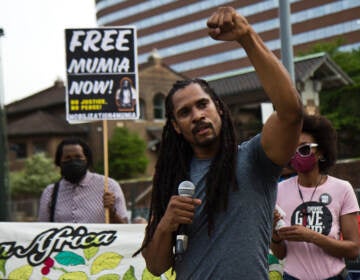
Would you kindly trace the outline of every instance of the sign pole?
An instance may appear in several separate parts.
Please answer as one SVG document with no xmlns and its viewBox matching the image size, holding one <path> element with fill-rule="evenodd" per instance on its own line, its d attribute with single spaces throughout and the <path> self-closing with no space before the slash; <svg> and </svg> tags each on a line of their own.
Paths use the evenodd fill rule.
<svg viewBox="0 0 360 280">
<path fill-rule="evenodd" d="M 108 179 L 109 175 L 108 160 L 108 133 L 107 120 L 103 120 L 103 143 L 104 163 L 104 192 L 107 192 L 108 190 Z M 109 208 L 105 208 L 105 223 L 109 223 L 110 221 Z"/>
</svg>

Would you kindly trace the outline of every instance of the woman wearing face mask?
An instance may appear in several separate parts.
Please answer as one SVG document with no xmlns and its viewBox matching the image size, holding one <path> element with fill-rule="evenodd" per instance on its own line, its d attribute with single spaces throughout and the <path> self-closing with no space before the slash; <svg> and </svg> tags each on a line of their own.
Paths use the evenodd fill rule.
<svg viewBox="0 0 360 280">
<path fill-rule="evenodd" d="M 349 182 L 334 177 L 327 174 L 329 168 L 335 164 L 336 158 L 336 133 L 330 122 L 323 116 L 305 116 L 297 150 L 290 163 L 291 167 L 297 172 L 297 176 L 292 177 L 279 183 L 277 198 L 277 204 L 285 213 L 282 218 L 286 224 L 279 229 L 275 226 L 282 216 L 279 211 L 274 212 L 274 227 L 271 242 L 271 251 L 280 259 L 284 259 L 284 279 L 318 280 L 329 279 L 347 279 L 344 258 L 356 258 L 359 254 L 359 236 L 357 224 L 357 213 L 359 209 L 355 193 Z"/>
<path fill-rule="evenodd" d="M 44 222 L 90 223 L 105 223 L 105 208 L 109 209 L 110 222 L 115 223 L 128 223 L 125 197 L 119 185 L 115 180 L 108 178 L 108 192 L 104 192 L 104 176 L 88 170 L 92 163 L 92 153 L 88 145 L 80 139 L 74 138 L 64 140 L 58 145 L 55 158 L 55 164 L 60 167 L 62 177 L 60 181 L 46 187 L 41 196 L 39 214 L 39 221 Z"/>
</svg>

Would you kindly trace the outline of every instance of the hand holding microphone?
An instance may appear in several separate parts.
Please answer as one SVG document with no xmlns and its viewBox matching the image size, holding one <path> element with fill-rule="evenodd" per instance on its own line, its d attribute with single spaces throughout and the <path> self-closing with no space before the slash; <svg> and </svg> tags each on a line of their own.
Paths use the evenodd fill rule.
<svg viewBox="0 0 360 280">
<path fill-rule="evenodd" d="M 176 237 L 175 252 L 176 255 L 182 254 L 186 251 L 188 243 L 188 239 L 186 225 L 180 225 L 179 228 L 178 233 Z M 184 181 L 179 184 L 178 191 L 179 195 L 185 197 L 190 197 L 192 198 L 195 192 L 195 187 L 193 183 L 189 181 Z"/>
</svg>

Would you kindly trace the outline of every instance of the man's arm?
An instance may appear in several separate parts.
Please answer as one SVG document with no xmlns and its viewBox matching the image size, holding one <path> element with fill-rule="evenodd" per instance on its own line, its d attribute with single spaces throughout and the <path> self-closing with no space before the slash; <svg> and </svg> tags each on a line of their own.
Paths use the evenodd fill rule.
<svg viewBox="0 0 360 280">
<path fill-rule="evenodd" d="M 176 196 L 172 196 L 164 215 L 157 226 L 153 237 L 147 246 L 142 250 L 142 254 L 146 262 L 147 267 L 151 273 L 158 276 L 167 271 L 172 266 L 174 254 L 173 253 L 173 234 L 178 228 L 180 224 L 191 224 L 194 216 L 195 207 L 201 204 L 201 200 L 188 197 Z"/>
<path fill-rule="evenodd" d="M 265 45 L 261 38 L 253 29 L 244 17 L 236 12 L 236 10 L 230 7 L 221 7 L 208 19 L 209 34 L 214 40 L 233 41 L 237 41 L 245 50 L 256 71 L 265 91 L 275 107 L 276 112 L 270 116 L 263 128 L 261 141 L 265 152 L 270 159 L 278 165 L 282 165 L 286 164 L 294 153 L 298 140 L 302 124 L 302 105 L 298 94 L 287 71 L 277 58 Z"/>
<path fill-rule="evenodd" d="M 105 209 L 109 209 L 110 223 L 128 223 L 128 219 L 126 215 L 126 203 L 123 194 L 118 196 L 118 200 L 113 192 L 104 192 L 103 199 L 104 207 Z M 120 186 L 117 187 L 120 189 Z"/>
</svg>

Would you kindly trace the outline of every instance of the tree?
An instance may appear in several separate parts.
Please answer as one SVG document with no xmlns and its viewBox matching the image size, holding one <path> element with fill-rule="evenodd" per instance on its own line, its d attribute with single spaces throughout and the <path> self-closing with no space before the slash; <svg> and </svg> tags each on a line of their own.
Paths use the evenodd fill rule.
<svg viewBox="0 0 360 280">
<path fill-rule="evenodd" d="M 339 39 L 332 42 L 315 44 L 308 53 L 327 52 L 334 61 L 339 65 L 341 69 L 347 73 L 354 82 L 354 85 L 347 86 L 342 88 L 330 91 L 324 91 L 320 93 L 320 112 L 330 120 L 338 132 L 339 157 L 355 157 L 360 155 L 360 148 L 358 144 L 360 137 L 360 125 L 359 121 L 360 117 L 360 93 L 360 48 L 347 52 L 340 51 L 339 48 L 343 43 L 343 39 Z"/>
<path fill-rule="evenodd" d="M 60 179 L 60 175 L 55 166 L 52 159 L 48 158 L 43 153 L 39 153 L 32 156 L 25 160 L 25 166 L 23 170 L 16 172 L 10 172 L 10 191 L 12 196 L 27 194 L 36 195 L 40 195 L 45 187 L 49 184 L 54 182 Z"/>
<path fill-rule="evenodd" d="M 145 154 L 146 148 L 146 142 L 140 138 L 138 134 L 130 132 L 127 128 L 122 128 L 116 127 L 112 136 L 109 142 L 109 176 L 118 179 L 129 179 L 134 177 L 145 172 L 147 165 L 149 161 Z"/>
<path fill-rule="evenodd" d="M 308 54 L 310 54 L 322 52 L 326 52 L 340 67 L 344 71 L 354 80 L 355 84 L 360 84 L 360 48 L 345 52 L 346 51 L 340 51 L 340 46 L 344 44 L 344 40 L 341 38 L 337 38 L 339 39 L 329 42 L 324 42 L 318 43 L 312 46 L 307 53 L 300 52 L 299 55 L 302 56 Z"/>
</svg>

